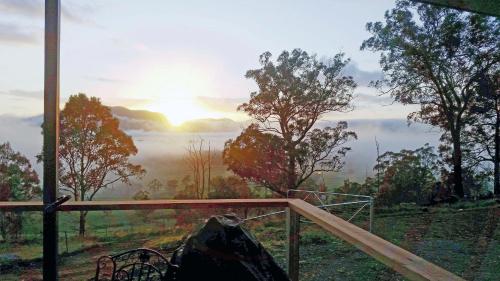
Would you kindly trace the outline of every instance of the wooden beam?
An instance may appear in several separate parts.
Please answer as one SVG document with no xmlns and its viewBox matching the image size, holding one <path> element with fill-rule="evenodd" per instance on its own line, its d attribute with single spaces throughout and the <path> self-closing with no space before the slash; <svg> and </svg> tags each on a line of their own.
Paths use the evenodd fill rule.
<svg viewBox="0 0 500 281">
<path fill-rule="evenodd" d="M 128 210 L 151 209 L 203 209 L 226 208 L 263 208 L 278 207 L 283 208 L 288 206 L 288 199 L 209 199 L 205 200 L 141 200 L 119 201 L 71 201 L 63 204 L 57 209 L 60 211 L 88 211 L 111 210 Z M 0 202 L 0 211 L 43 211 L 43 202 Z"/>
<path fill-rule="evenodd" d="M 58 190 L 58 159 L 59 137 L 59 109 L 60 49 L 60 25 L 61 5 L 60 0 L 45 0 L 45 7 L 44 75 L 44 112 L 43 135 L 43 201 L 47 206 L 56 201 Z M 43 213 L 43 280 L 58 280 L 57 266 L 58 248 L 58 227 L 57 212 L 49 213 Z"/>
<path fill-rule="evenodd" d="M 300 217 L 298 213 L 288 207 L 286 210 L 286 225 L 288 242 L 287 245 L 287 261 L 288 273 L 291 281 L 299 281 L 299 250 L 300 228 Z"/>
<path fill-rule="evenodd" d="M 290 208 L 302 216 L 310 220 L 336 236 L 353 245 L 411 280 L 431 280 L 435 281 L 442 280 L 460 280 L 465 280 L 389 242 L 342 219 L 299 199 L 290 199 L 289 204 Z"/>
<path fill-rule="evenodd" d="M 1 201 L 0 204 L 0 211 L 17 211 L 22 212 L 39 211 L 43 211 L 44 207 L 44 206 L 43 202 L 37 201 L 20 201 L 16 202 L 10 201 Z"/>
</svg>

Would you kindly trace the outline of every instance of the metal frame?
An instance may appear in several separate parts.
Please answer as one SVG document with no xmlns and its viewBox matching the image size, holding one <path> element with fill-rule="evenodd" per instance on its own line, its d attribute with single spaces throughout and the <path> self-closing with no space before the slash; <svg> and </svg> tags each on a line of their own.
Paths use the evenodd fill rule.
<svg viewBox="0 0 500 281">
<path fill-rule="evenodd" d="M 179 266 L 171 264 L 169 260 L 159 252 L 148 248 L 139 248 L 124 252 L 111 256 L 102 256 L 97 260 L 96 271 L 94 281 L 107 281 L 111 280 L 115 281 L 124 280 L 135 280 L 135 279 L 147 281 L 155 280 L 166 281 L 172 281 L 176 280 L 176 274 Z"/>
<path fill-rule="evenodd" d="M 303 200 L 305 201 L 311 194 L 322 204 L 316 207 L 329 211 L 326 208 L 328 207 L 337 206 L 357 204 L 364 204 L 346 221 L 349 222 L 357 216 L 364 208 L 364 207 L 369 206 L 369 231 L 373 232 L 374 207 L 374 198 L 373 196 L 354 194 L 343 193 L 331 192 L 325 192 L 305 190 L 291 189 L 287 191 L 287 198 L 296 198 L 294 197 L 290 197 L 290 193 L 306 193 L 307 195 Z M 359 198 L 363 198 L 368 200 L 350 201 L 346 202 L 329 204 L 325 204 L 321 198 L 321 196 L 333 196 L 331 195 L 338 196 L 350 197 Z"/>
<path fill-rule="evenodd" d="M 346 221 L 349 222 L 353 219 L 367 206 L 369 206 L 369 232 L 373 232 L 374 208 L 374 197 L 365 195 L 351 194 L 331 192 L 324 192 L 305 190 L 291 189 L 287 191 L 287 198 L 296 198 L 289 195 L 294 192 L 301 193 L 305 193 L 308 195 L 301 200 L 306 200 L 312 195 L 322 204 L 314 206 L 318 207 L 331 213 L 333 213 L 327 209 L 328 207 L 348 205 L 359 204 L 364 204 L 354 212 L 354 214 Z M 321 198 L 322 195 L 327 196 L 331 196 L 331 195 L 351 197 L 362 198 L 369 199 L 367 200 L 350 201 L 346 202 L 326 204 Z M 287 211 L 277 211 L 244 219 L 244 222 L 253 220 L 260 219 L 270 216 L 281 214 L 285 214 Z"/>
</svg>

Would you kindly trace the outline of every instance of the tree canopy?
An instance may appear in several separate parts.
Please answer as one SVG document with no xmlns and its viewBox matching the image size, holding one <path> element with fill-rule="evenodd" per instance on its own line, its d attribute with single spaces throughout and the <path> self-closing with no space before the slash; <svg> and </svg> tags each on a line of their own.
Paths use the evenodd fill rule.
<svg viewBox="0 0 500 281">
<path fill-rule="evenodd" d="M 467 124 L 464 131 L 464 141 L 466 148 L 466 156 L 465 154 L 466 164 L 472 169 L 478 170 L 489 176 L 493 175 L 494 193 L 500 196 L 500 69 L 497 69 L 497 73 L 490 75 L 484 75 L 481 79 L 477 89 L 478 94 L 471 107 L 471 114 L 469 114 L 466 122 Z"/>
<path fill-rule="evenodd" d="M 0 144 L 0 201 L 28 201 L 41 194 L 38 175 L 31 165 L 30 161 L 22 154 L 13 150 L 9 142 Z M 5 239 L 9 236 L 14 236 L 21 231 L 23 219 L 22 214 L 16 213 L 12 213 L 0 212 L 0 233 Z"/>
<path fill-rule="evenodd" d="M 239 177 L 235 176 L 230 176 L 226 177 L 220 176 L 215 176 L 211 181 L 211 185 L 213 189 L 209 194 L 209 198 L 214 199 L 225 199 L 246 198 L 250 198 L 251 192 L 247 182 Z"/>
<path fill-rule="evenodd" d="M 427 144 L 415 150 L 408 150 L 404 149 L 399 152 L 388 151 L 379 156 L 374 169 L 380 173 L 379 177 L 382 179 L 380 186 L 378 200 L 386 204 L 395 204 L 403 202 L 408 202 L 427 203 L 433 187 L 438 180 L 440 175 L 439 167 L 440 163 L 438 157 L 434 152 L 434 148 Z"/>
<path fill-rule="evenodd" d="M 38 175 L 27 158 L 20 153 L 13 150 L 10 144 L 7 142 L 0 145 L 0 201 L 25 201 L 30 200 L 36 196 L 40 195 L 41 191 L 39 184 L 39 179 Z"/>
<path fill-rule="evenodd" d="M 96 194 L 102 189 L 119 182 L 129 184 L 132 177 L 141 176 L 144 172 L 141 166 L 133 164 L 129 161 L 129 157 L 137 154 L 137 149 L 131 137 L 119 128 L 119 121 L 112 114 L 109 108 L 102 105 L 99 99 L 95 97 L 88 97 L 84 94 L 77 94 L 70 97 L 60 115 L 59 179 L 62 191 L 71 193 L 76 201 L 93 200 Z M 84 234 L 86 212 L 82 212 L 80 224 L 80 234 Z"/>
<path fill-rule="evenodd" d="M 295 48 L 292 52 L 284 51 L 277 57 L 276 62 L 271 61 L 272 53 L 266 52 L 260 56 L 261 68 L 247 71 L 246 77 L 255 81 L 259 90 L 251 93 L 249 102 L 239 105 L 238 110 L 245 112 L 253 119 L 253 123 L 234 140 L 226 142 L 224 153 L 224 161 L 232 171 L 244 178 L 251 180 L 283 195 L 290 189 L 296 188 L 316 171 L 334 171 L 340 169 L 343 164 L 342 158 L 350 148 L 342 146 L 349 140 L 356 137 L 355 133 L 347 130 L 347 122 L 339 122 L 336 127 L 317 128 L 313 126 L 328 112 L 345 112 L 351 110 L 352 93 L 356 85 L 351 77 L 342 75 L 342 71 L 349 61 L 344 58 L 343 54 L 338 54 L 331 59 L 318 60 L 317 56 Z"/>
<path fill-rule="evenodd" d="M 492 72 L 499 68 L 500 56 L 500 19 L 462 12 L 456 10 L 403 0 L 396 3 L 396 7 L 385 14 L 385 22 L 372 22 L 367 24 L 367 29 L 373 36 L 363 42 L 361 49 L 381 52 L 380 62 L 385 78 L 375 83 L 378 88 L 392 96 L 394 100 L 403 104 L 418 104 L 421 108 L 408 116 L 409 120 L 424 122 L 441 128 L 450 134 L 453 150 L 452 155 L 455 193 L 463 198 L 462 169 L 461 132 L 464 126 L 464 120 L 477 94 L 477 86 L 484 75 Z"/>
</svg>

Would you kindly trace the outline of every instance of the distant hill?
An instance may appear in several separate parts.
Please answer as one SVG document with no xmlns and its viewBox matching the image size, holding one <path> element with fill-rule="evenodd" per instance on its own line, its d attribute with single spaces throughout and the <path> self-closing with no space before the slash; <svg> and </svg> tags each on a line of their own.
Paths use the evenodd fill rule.
<svg viewBox="0 0 500 281">
<path fill-rule="evenodd" d="M 122 106 L 113 106 L 115 107 L 110 107 L 112 112 L 115 116 L 124 117 L 135 119 L 142 120 L 154 121 L 166 124 L 166 125 L 170 126 L 170 124 L 167 118 L 162 114 L 161 113 L 144 110 L 132 110 Z"/>
<path fill-rule="evenodd" d="M 144 110 L 134 110 L 121 106 L 112 106 L 110 108 L 112 113 L 120 122 L 121 129 L 128 131 L 161 132 L 175 132 L 198 133 L 229 132 L 241 131 L 245 125 L 243 123 L 234 121 L 228 118 L 219 118 L 221 119 L 211 118 L 190 120 L 185 122 L 179 126 L 173 126 L 169 121 L 167 117 L 161 113 Z M 30 117 L 24 118 L 25 122 L 38 126 L 42 125 L 43 120 L 43 114 Z"/>
<path fill-rule="evenodd" d="M 149 132 L 149 131 L 166 132 L 170 131 L 175 132 L 201 133 L 218 132 L 232 132 L 241 130 L 243 127 L 240 123 L 227 118 L 221 118 L 219 119 L 211 118 L 190 120 L 185 122 L 179 126 L 173 126 L 163 114 L 161 113 L 144 110 L 133 110 L 120 106 L 111 107 L 113 115 L 120 120 L 120 125 L 123 130 L 139 130 Z"/>
<path fill-rule="evenodd" d="M 120 127 L 124 130 L 132 130 L 155 131 L 166 131 L 171 130 L 172 126 L 168 120 L 164 115 L 160 113 L 143 110 L 132 110 L 125 107 L 119 106 L 113 106 L 115 107 L 110 107 L 112 112 L 115 117 L 119 119 L 120 123 Z"/>
<path fill-rule="evenodd" d="M 210 118 L 190 120 L 185 122 L 179 126 L 173 126 L 169 121 L 167 117 L 161 113 L 144 110 L 134 110 L 121 106 L 112 106 L 111 110 L 114 116 L 119 119 L 121 128 L 126 131 L 131 131 L 156 132 L 161 133 L 165 132 L 172 133 L 239 133 L 248 125 L 249 121 L 238 122 L 228 118 Z M 413 123 L 410 127 L 405 119 L 352 119 L 347 121 L 349 125 L 349 129 L 353 130 L 362 135 L 366 132 L 371 132 L 378 135 L 387 135 L 404 134 L 401 136 L 406 136 L 415 135 L 420 136 L 429 134 L 434 135 L 440 131 L 435 128 L 421 123 Z M 24 122 L 39 127 L 43 121 L 43 115 L 37 115 L 35 116 L 23 118 Z M 335 126 L 338 121 L 328 120 L 320 120 L 315 127 L 323 128 L 327 126 Z"/>
</svg>

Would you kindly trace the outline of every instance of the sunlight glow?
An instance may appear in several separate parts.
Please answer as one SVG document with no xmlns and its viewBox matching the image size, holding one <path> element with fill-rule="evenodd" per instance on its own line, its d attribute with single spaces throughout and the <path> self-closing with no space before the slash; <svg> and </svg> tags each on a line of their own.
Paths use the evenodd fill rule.
<svg viewBox="0 0 500 281">
<path fill-rule="evenodd" d="M 165 114 L 169 121 L 172 125 L 177 126 L 182 125 L 184 122 L 195 119 L 210 118 L 221 118 L 217 113 L 211 112 L 200 106 L 194 99 L 187 98 L 185 99 L 173 99 L 166 101 L 156 102 L 147 107 L 149 110 L 159 112 Z"/>
<path fill-rule="evenodd" d="M 222 118 L 221 114 L 216 112 L 212 112 L 201 104 L 197 97 L 212 94 L 213 85 L 210 75 L 210 71 L 202 67 L 184 63 L 185 64 L 171 64 L 167 66 L 156 66 L 150 67 L 144 71 L 142 76 L 132 91 L 136 93 L 141 93 L 141 96 L 149 98 L 152 102 L 144 107 L 148 110 L 163 113 L 173 125 L 178 126 L 189 120 L 205 118 Z"/>
</svg>

